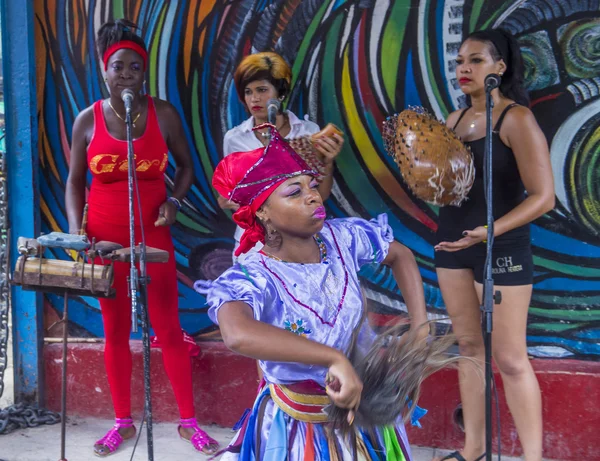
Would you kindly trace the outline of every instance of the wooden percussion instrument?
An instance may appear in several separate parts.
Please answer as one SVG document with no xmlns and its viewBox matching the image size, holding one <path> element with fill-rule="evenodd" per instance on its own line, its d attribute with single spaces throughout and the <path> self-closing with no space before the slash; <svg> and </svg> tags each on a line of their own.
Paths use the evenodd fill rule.
<svg viewBox="0 0 600 461">
<path fill-rule="evenodd" d="M 54 259 L 49 259 L 37 256 L 30 256 L 26 254 L 20 256 L 17 260 L 12 282 L 26 290 L 49 292 L 60 294 L 69 294 L 99 297 L 112 297 L 115 293 L 111 286 L 113 282 L 113 269 L 112 264 L 102 265 L 77 261 L 70 261 Z"/>
<path fill-rule="evenodd" d="M 17 260 L 12 279 L 12 283 L 27 290 L 98 297 L 113 297 L 115 293 L 112 287 L 113 279 L 113 262 L 123 262 L 128 263 L 132 260 L 130 248 L 125 248 L 116 243 L 103 241 L 97 244 L 92 243 L 87 255 L 90 262 L 73 261 L 43 258 L 44 248 L 36 239 L 20 237 L 17 242 L 18 250 L 21 255 Z M 169 261 L 169 252 L 147 246 L 146 251 L 146 262 L 151 263 L 163 263 Z M 139 247 L 136 247 L 135 259 L 138 263 L 140 256 Z M 95 262 L 98 257 L 107 264 L 99 264 Z"/>
<path fill-rule="evenodd" d="M 458 207 L 465 200 L 474 182 L 475 170 L 471 151 L 462 142 L 454 132 L 421 108 L 415 108 L 390 117 L 385 121 L 382 132 L 385 149 L 394 159 L 399 168 L 404 180 L 415 196 L 428 203 L 439 206 L 453 205 Z"/>
</svg>

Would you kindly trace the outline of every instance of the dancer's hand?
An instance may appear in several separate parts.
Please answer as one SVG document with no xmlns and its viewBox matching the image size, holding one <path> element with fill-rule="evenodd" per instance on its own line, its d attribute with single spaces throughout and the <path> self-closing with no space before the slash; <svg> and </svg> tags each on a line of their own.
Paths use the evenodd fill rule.
<svg viewBox="0 0 600 461">
<path fill-rule="evenodd" d="M 156 227 L 163 226 L 169 226 L 173 224 L 176 220 L 177 208 L 172 202 L 167 201 L 161 205 L 159 209 L 159 214 L 158 218 L 154 224 Z"/>
<path fill-rule="evenodd" d="M 360 403 L 363 386 L 361 381 L 353 367 L 346 357 L 340 354 L 339 359 L 334 362 L 329 368 L 327 378 L 326 392 L 336 406 L 350 410 L 348 417 L 348 421 L 351 425 L 354 418 L 354 412 L 358 407 Z"/>
<path fill-rule="evenodd" d="M 472 230 L 467 230 L 463 232 L 463 238 L 454 242 L 441 242 L 434 247 L 435 251 L 442 251 L 453 252 L 465 249 L 483 241 L 487 239 L 487 228 L 483 226 L 480 226 Z"/>
<path fill-rule="evenodd" d="M 417 340 L 421 340 L 426 339 L 430 336 L 431 324 L 429 323 L 424 323 L 420 321 L 418 322 L 412 321 L 411 323 L 410 330 L 416 333 Z"/>
</svg>

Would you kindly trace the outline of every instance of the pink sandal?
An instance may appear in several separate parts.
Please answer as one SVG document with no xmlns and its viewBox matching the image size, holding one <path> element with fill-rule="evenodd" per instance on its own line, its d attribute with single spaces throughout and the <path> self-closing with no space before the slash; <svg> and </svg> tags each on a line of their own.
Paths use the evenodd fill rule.
<svg viewBox="0 0 600 461">
<path fill-rule="evenodd" d="M 203 452 L 203 448 L 214 446 L 215 453 L 219 447 L 219 443 L 208 435 L 208 434 L 199 427 L 196 418 L 191 418 L 189 419 L 181 419 L 178 428 L 178 432 L 181 439 L 185 441 L 190 442 L 197 451 Z M 191 439 L 187 439 L 181 435 L 180 428 L 192 428 L 196 432 L 192 435 Z M 206 454 L 214 454 L 212 453 L 208 453 L 204 452 Z"/>
<path fill-rule="evenodd" d="M 109 452 L 105 454 L 101 454 L 95 449 L 94 451 L 96 456 L 103 457 L 108 456 L 113 454 L 125 440 L 118 431 L 121 428 L 127 428 L 134 427 L 132 418 L 121 418 L 123 419 L 115 418 L 115 425 L 107 432 L 105 436 L 98 440 L 94 445 L 94 447 L 100 445 L 108 448 Z"/>
</svg>

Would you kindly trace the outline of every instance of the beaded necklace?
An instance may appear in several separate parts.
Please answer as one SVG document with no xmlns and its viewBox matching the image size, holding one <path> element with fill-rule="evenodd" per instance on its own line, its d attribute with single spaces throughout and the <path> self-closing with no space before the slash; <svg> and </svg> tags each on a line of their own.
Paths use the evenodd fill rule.
<svg viewBox="0 0 600 461">
<path fill-rule="evenodd" d="M 322 324 L 334 327 L 346 297 L 349 281 L 349 273 L 345 263 L 345 260 L 340 248 L 336 237 L 329 223 L 324 223 L 330 230 L 336 250 L 339 255 L 340 261 L 344 270 L 344 281 L 341 299 L 340 300 L 335 309 L 333 320 L 329 321 L 324 319 L 315 309 L 296 298 L 290 291 L 287 286 L 286 282 L 282 279 L 280 275 L 267 266 L 265 258 L 264 257 L 261 261 L 262 266 L 279 281 L 288 295 L 295 303 L 311 312 L 319 319 Z M 320 245 L 320 252 L 327 251 L 324 242 L 320 239 L 323 244 L 324 249 L 322 251 Z M 261 253 L 270 258 L 270 256 L 261 250 Z M 327 297 L 323 291 L 321 290 L 323 294 Z M 282 262 L 286 262 L 279 259 Z"/>
</svg>

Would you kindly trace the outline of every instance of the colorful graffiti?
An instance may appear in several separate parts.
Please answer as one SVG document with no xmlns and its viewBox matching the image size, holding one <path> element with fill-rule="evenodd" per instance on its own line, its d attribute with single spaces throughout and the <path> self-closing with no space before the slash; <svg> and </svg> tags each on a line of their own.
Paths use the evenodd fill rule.
<svg viewBox="0 0 600 461">
<path fill-rule="evenodd" d="M 392 160 L 384 152 L 380 130 L 385 117 L 410 105 L 423 105 L 441 119 L 464 102 L 454 77 L 454 59 L 462 38 L 471 30 L 501 26 L 517 35 L 525 56 L 532 107 L 550 143 L 558 199 L 556 209 L 533 225 L 532 233 L 535 250 L 535 290 L 530 313 L 529 342 L 532 355 L 596 359 L 600 354 L 600 64 L 600 1 L 531 0 L 521 1 L 403 0 L 286 0 L 188 0 L 176 3 L 165 0 L 38 0 L 36 6 L 39 110 L 42 212 L 45 231 L 66 229 L 64 185 L 68 170 L 70 133 L 76 113 L 107 94 L 93 46 L 94 33 L 107 18 L 127 17 L 142 26 L 150 51 L 148 92 L 173 103 L 185 120 L 188 141 L 193 150 L 197 178 L 173 229 L 180 280 L 180 307 L 184 328 L 197 335 L 213 329 L 205 313 L 205 299 L 190 288 L 194 279 L 215 277 L 229 265 L 234 227 L 228 213 L 219 209 L 209 181 L 219 158 L 224 132 L 247 117 L 232 87 L 232 72 L 242 56 L 251 52 L 274 49 L 293 65 L 293 89 L 287 104 L 295 113 L 306 114 L 321 125 L 331 121 L 343 129 L 348 139 L 337 165 L 336 184 L 327 205 L 330 216 L 372 216 L 387 211 L 397 239 L 414 250 L 423 276 L 430 315 L 435 319 L 445 314 L 435 275 L 432 246 L 438 210 L 415 199 L 406 189 Z M 367 268 L 362 277 L 374 310 L 391 315 L 403 309 L 402 298 L 387 268 Z M 78 299 L 69 314 L 82 334 L 103 335 L 98 306 L 94 299 Z M 60 309 L 59 301 L 48 297 L 48 303 Z"/>
</svg>

